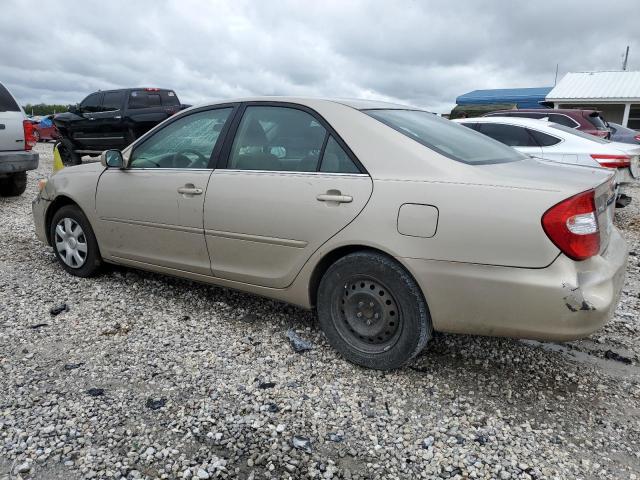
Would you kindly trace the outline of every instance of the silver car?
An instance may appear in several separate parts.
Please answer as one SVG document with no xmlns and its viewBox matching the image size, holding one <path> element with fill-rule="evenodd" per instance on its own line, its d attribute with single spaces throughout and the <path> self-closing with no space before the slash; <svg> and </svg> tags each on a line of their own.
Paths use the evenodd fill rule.
<svg viewBox="0 0 640 480">
<path fill-rule="evenodd" d="M 385 103 L 279 97 L 246 99 L 191 108 L 171 117 L 121 152 L 112 150 L 103 153 L 102 162 L 66 168 L 50 178 L 32 205 L 38 238 L 52 246 L 61 266 L 74 276 L 94 276 L 104 261 L 230 287 L 317 310 L 320 325 L 330 344 L 351 362 L 377 369 L 396 368 L 419 353 L 436 331 L 565 341 L 587 335 L 605 323 L 616 307 L 623 282 L 627 255 L 626 244 L 612 222 L 615 193 L 612 173 L 606 169 L 546 163 L 533 159 L 483 135 L 419 109 Z"/>
</svg>

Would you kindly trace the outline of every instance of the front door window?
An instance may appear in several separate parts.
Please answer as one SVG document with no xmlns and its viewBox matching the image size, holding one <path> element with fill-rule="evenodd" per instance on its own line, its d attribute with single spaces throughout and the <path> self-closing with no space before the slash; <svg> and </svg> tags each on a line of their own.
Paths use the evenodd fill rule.
<svg viewBox="0 0 640 480">
<path fill-rule="evenodd" d="M 171 123 L 154 134 L 133 150 L 129 164 L 129 168 L 209 168 L 211 156 L 225 123 L 230 115 L 232 107 L 220 109 L 210 110 L 194 113 L 183 117 Z"/>
</svg>

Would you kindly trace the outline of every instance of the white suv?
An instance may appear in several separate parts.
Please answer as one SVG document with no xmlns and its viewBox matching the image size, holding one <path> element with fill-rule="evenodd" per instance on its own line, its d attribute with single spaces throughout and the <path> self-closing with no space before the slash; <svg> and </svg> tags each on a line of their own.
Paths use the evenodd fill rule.
<svg viewBox="0 0 640 480">
<path fill-rule="evenodd" d="M 0 82 L 0 196 L 19 196 L 26 190 L 27 171 L 38 168 L 39 155 L 31 151 L 37 142 L 33 132 L 33 124 L 26 119 L 25 113 L 7 89 Z"/>
</svg>

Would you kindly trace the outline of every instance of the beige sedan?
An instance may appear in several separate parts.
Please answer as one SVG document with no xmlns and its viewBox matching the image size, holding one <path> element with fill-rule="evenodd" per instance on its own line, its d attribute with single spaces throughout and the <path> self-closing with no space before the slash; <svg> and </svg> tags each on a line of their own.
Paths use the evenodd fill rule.
<svg viewBox="0 0 640 480">
<path fill-rule="evenodd" d="M 615 188 L 611 173 L 605 169 L 547 163 L 533 159 L 476 132 L 418 109 L 377 102 L 287 98 L 258 98 L 200 106 L 171 117 L 121 152 L 109 150 L 98 163 L 66 168 L 50 178 L 32 204 L 38 238 L 52 246 L 61 266 L 74 276 L 93 276 L 104 261 L 243 290 L 317 310 L 320 325 L 330 344 L 351 362 L 378 369 L 396 368 L 419 353 L 435 331 L 541 339 L 564 340 L 588 335 L 606 322 L 617 305 L 624 278 L 628 248 L 612 222 Z"/>
</svg>

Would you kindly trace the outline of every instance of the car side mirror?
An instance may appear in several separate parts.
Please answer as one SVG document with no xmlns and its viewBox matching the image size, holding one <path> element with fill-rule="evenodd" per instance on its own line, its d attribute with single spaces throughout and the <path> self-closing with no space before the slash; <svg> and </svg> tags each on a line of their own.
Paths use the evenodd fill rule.
<svg viewBox="0 0 640 480">
<path fill-rule="evenodd" d="M 101 155 L 101 163 L 104 167 L 109 168 L 124 168 L 124 160 L 121 151 L 113 149 L 104 151 Z"/>
</svg>

